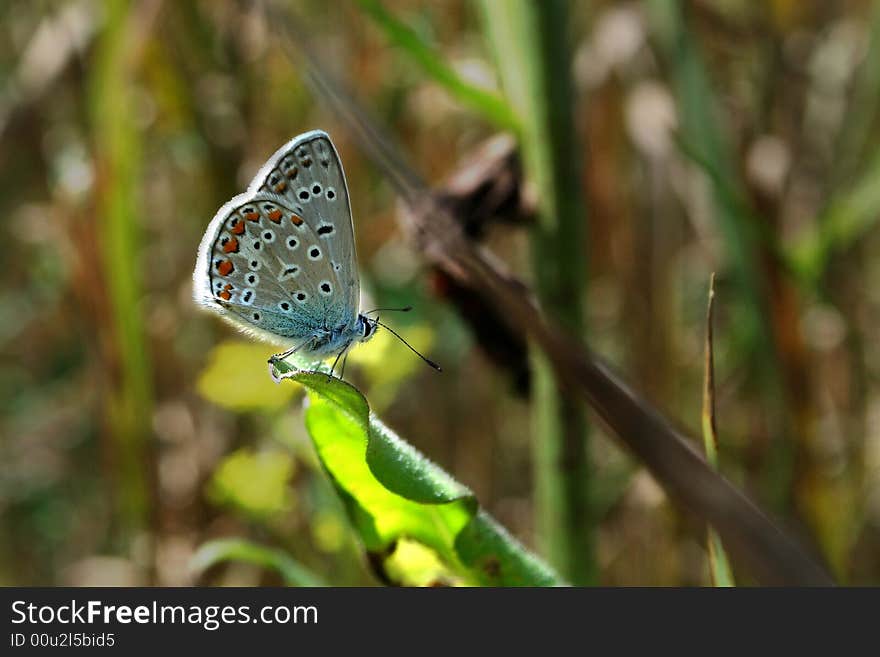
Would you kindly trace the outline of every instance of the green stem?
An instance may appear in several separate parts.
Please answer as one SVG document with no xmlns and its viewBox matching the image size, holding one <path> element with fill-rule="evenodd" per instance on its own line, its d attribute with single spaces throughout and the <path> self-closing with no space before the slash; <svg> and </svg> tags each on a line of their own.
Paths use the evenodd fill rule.
<svg viewBox="0 0 880 657">
<path fill-rule="evenodd" d="M 151 421 L 151 377 L 142 328 L 144 324 L 140 310 L 142 291 L 138 271 L 138 211 L 141 206 L 136 193 L 139 183 L 140 136 L 131 119 L 133 112 L 130 77 L 132 25 L 129 2 L 115 1 L 106 4 L 107 21 L 96 52 L 89 97 L 99 181 L 96 220 L 103 275 L 110 303 L 110 330 L 113 337 L 112 353 L 107 356 L 115 365 L 116 378 L 107 400 L 109 424 L 108 432 L 115 463 L 117 502 L 123 536 L 129 536 L 147 525 L 150 508 L 150 482 L 146 459 L 148 432 Z"/>
<path fill-rule="evenodd" d="M 718 469 L 716 418 L 715 413 L 715 388 L 713 331 L 715 284 L 715 273 L 711 277 L 707 308 L 705 350 L 705 362 L 702 415 L 702 430 L 706 460 L 713 469 Z M 728 558 L 718 533 L 710 526 L 707 531 L 707 545 L 712 583 L 718 587 L 733 587 L 735 583 Z"/>
<path fill-rule="evenodd" d="M 518 116 L 522 149 L 528 178 L 537 191 L 540 215 L 531 240 L 536 289 L 543 308 L 576 336 L 583 335 L 583 300 L 585 285 L 585 226 L 578 155 L 572 112 L 573 100 L 570 77 L 570 54 L 566 34 L 568 26 L 568 4 L 559 0 L 538 3 L 527 0 L 512 0 L 504 3 L 482 0 L 486 32 L 494 48 L 502 84 L 509 101 Z M 536 488 L 535 515 L 539 537 L 551 561 L 573 584 L 591 584 L 596 581 L 595 540 L 590 501 L 591 475 L 587 458 L 587 429 L 581 405 L 563 393 L 546 358 L 535 350 L 533 402 Z"/>
</svg>

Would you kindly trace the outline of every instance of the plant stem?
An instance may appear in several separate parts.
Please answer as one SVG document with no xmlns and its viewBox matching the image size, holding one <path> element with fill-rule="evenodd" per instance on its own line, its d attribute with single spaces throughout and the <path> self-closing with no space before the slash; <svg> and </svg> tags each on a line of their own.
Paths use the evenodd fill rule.
<svg viewBox="0 0 880 657">
<path fill-rule="evenodd" d="M 570 77 L 570 56 L 567 39 L 568 4 L 557 0 L 539 3 L 523 0 L 500 3 L 484 0 L 482 4 L 486 32 L 493 46 L 504 91 L 519 119 L 521 145 L 528 177 L 537 191 L 540 216 L 532 234 L 531 247 L 536 290 L 545 312 L 557 319 L 574 337 L 583 335 L 583 300 L 585 285 L 585 226 L 578 155 L 572 112 L 573 100 Z M 554 566 L 574 584 L 588 584 L 596 582 L 594 531 L 590 510 L 591 475 L 587 457 L 587 428 L 581 404 L 564 394 L 547 359 L 536 349 L 533 354 L 534 374 L 533 405 L 536 491 L 535 510 L 536 526 L 544 548 Z"/>
<path fill-rule="evenodd" d="M 147 450 L 148 428 L 151 423 L 151 376 L 142 329 L 144 322 L 140 313 L 141 285 L 138 274 L 138 210 L 141 205 L 136 195 L 139 182 L 140 137 L 131 120 L 133 109 L 130 80 L 132 29 L 131 11 L 127 2 L 106 3 L 107 20 L 95 56 L 96 62 L 90 82 L 90 105 L 98 183 L 95 218 L 100 244 L 102 273 L 110 303 L 109 323 L 113 341 L 106 356 L 115 375 L 112 391 L 107 395 L 108 435 L 116 478 L 117 516 L 120 521 L 120 536 L 125 539 L 146 526 L 150 509 L 150 483 Z"/>
</svg>

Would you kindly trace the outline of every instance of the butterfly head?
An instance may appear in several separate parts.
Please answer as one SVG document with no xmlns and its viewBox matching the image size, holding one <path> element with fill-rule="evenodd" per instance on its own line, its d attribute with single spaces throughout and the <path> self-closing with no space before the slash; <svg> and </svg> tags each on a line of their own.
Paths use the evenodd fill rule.
<svg viewBox="0 0 880 657">
<path fill-rule="evenodd" d="M 378 318 L 370 318 L 362 314 L 359 314 L 356 322 L 355 333 L 359 341 L 365 342 L 372 338 L 380 324 Z"/>
</svg>

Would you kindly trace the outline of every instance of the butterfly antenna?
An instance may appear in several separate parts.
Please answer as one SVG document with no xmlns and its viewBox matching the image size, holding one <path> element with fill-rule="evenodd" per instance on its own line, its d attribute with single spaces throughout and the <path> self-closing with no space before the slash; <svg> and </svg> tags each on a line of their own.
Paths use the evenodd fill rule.
<svg viewBox="0 0 880 657">
<path fill-rule="evenodd" d="M 442 368 L 435 362 L 429 359 L 412 347 L 401 335 L 385 324 L 380 322 L 377 319 L 376 323 L 386 329 L 396 337 L 414 353 L 418 356 L 431 367 L 437 371 L 442 373 Z"/>
<path fill-rule="evenodd" d="M 406 306 L 402 308 L 376 308 L 371 310 L 364 313 L 365 315 L 370 314 L 377 312 L 409 312 L 414 308 L 411 306 Z"/>
</svg>

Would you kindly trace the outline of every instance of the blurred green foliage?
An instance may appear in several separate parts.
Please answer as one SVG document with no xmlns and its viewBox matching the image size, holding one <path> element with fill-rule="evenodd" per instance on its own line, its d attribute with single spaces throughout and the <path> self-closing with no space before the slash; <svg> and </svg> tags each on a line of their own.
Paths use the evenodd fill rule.
<svg viewBox="0 0 880 657">
<path fill-rule="evenodd" d="M 197 385 L 198 392 L 206 399 L 217 405 L 239 412 L 254 411 L 277 411 L 287 406 L 296 394 L 296 389 L 289 386 L 279 386 L 268 376 L 267 359 L 279 349 L 257 343 L 238 341 L 224 341 L 216 346 L 209 355 L 207 364 L 200 374 Z"/>
<path fill-rule="evenodd" d="M 293 503 L 288 484 L 294 470 L 294 462 L 289 454 L 278 450 L 261 452 L 257 454 L 245 449 L 241 449 L 226 456 L 218 465 L 213 474 L 207 490 L 209 497 L 214 503 L 231 505 L 245 513 L 258 519 L 291 511 Z"/>
<path fill-rule="evenodd" d="M 359 6 L 377 23 L 391 43 L 400 47 L 409 58 L 423 70 L 425 75 L 445 89 L 454 98 L 483 116 L 499 128 L 517 131 L 519 124 L 513 112 L 506 102 L 498 96 L 466 81 L 453 69 L 447 65 L 441 53 L 434 48 L 416 31 L 394 17 L 384 6 L 380 0 L 358 0 Z"/>
</svg>

